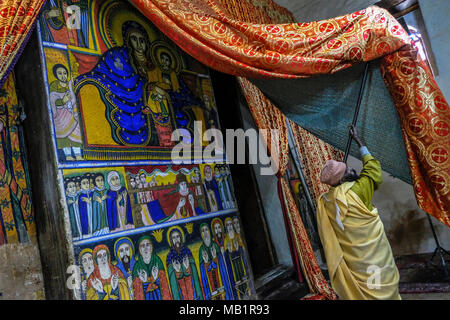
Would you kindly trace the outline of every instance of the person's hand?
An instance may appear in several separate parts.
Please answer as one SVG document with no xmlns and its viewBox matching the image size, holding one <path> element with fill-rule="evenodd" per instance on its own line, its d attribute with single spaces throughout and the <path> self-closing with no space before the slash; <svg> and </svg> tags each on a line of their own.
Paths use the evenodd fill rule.
<svg viewBox="0 0 450 320">
<path fill-rule="evenodd" d="M 350 125 L 350 129 L 349 129 L 351 137 L 356 141 L 360 148 L 363 144 L 358 134 L 357 128 L 353 125 Z"/>
</svg>

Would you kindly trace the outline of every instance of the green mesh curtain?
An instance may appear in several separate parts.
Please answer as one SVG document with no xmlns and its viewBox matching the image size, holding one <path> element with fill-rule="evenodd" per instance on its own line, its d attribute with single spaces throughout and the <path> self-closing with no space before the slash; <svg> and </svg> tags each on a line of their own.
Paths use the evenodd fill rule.
<svg viewBox="0 0 450 320">
<path fill-rule="evenodd" d="M 294 80 L 288 79 L 250 79 L 286 116 L 316 136 L 339 149 L 344 150 L 348 139 L 348 127 L 352 122 L 364 71 L 364 64 L 359 64 L 355 66 L 331 75 L 326 75 L 303 79 Z M 382 168 L 393 176 L 411 184 L 411 178 L 404 144 L 401 133 L 400 121 L 392 99 L 382 79 L 378 61 L 371 61 L 357 123 L 357 128 L 365 141 L 371 154 L 381 162 Z M 353 143 L 349 154 L 359 158 L 359 153 L 356 143 Z"/>
</svg>

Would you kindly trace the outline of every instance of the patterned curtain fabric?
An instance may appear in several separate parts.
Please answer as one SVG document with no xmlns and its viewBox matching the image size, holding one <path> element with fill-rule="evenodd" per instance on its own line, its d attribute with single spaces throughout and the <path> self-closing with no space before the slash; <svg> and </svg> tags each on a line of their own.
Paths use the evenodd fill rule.
<svg viewBox="0 0 450 320">
<path fill-rule="evenodd" d="M 36 232 L 33 207 L 32 207 L 29 176 L 24 151 L 23 133 L 20 122 L 20 107 L 19 109 L 12 73 L 6 80 L 3 86 L 0 90 L 0 163 L 0 244 L 35 241 Z"/>
<path fill-rule="evenodd" d="M 283 209 L 283 213 L 290 247 L 293 254 L 293 262 L 299 274 L 299 267 L 301 266 L 310 289 L 312 293 L 330 299 L 335 299 L 337 298 L 333 290 L 328 284 L 322 273 L 315 256 L 306 230 L 301 218 L 290 188 L 284 176 L 286 170 L 289 157 L 289 148 L 287 134 L 286 118 L 263 94 L 260 90 L 245 78 L 238 78 L 239 82 L 241 86 L 256 124 L 259 129 L 265 129 L 270 136 L 270 129 L 279 129 L 279 136 L 276 140 L 273 136 L 265 137 L 268 144 L 267 149 L 271 151 L 271 144 L 278 143 L 278 155 L 271 155 L 273 159 L 279 158 L 278 184 L 280 200 Z M 305 133 L 306 138 L 312 138 L 311 134 Z"/>
<path fill-rule="evenodd" d="M 327 161 L 333 159 L 339 161 L 343 161 L 344 153 L 331 145 L 321 140 L 304 129 L 292 121 L 289 120 L 295 140 L 306 181 L 314 204 L 315 206 L 318 198 L 329 190 L 329 186 L 320 182 L 320 174 L 323 167 Z"/>
<path fill-rule="evenodd" d="M 20 53 L 31 33 L 34 23 L 45 0 L 5 0 L 0 2 L 0 86 L 4 83 L 10 71 L 11 71 L 20 55 Z"/>
<path fill-rule="evenodd" d="M 308 77 L 313 75 L 334 73 L 358 62 L 382 58 L 381 67 L 384 80 L 394 100 L 400 119 L 417 201 L 420 207 L 446 225 L 450 227 L 450 147 L 449 142 L 450 110 L 430 71 L 417 54 L 417 50 L 400 23 L 385 10 L 375 6 L 343 16 L 321 21 L 305 23 L 268 23 L 270 16 L 262 22 L 256 19 L 262 14 L 252 14 L 251 10 L 257 7 L 254 2 L 260 4 L 266 10 L 268 1 L 229 1 L 228 5 L 224 5 L 224 1 L 206 0 L 130 0 L 146 16 L 182 49 L 211 68 L 234 75 L 257 78 L 267 77 L 294 78 Z M 230 9 L 241 3 L 238 9 Z"/>
</svg>

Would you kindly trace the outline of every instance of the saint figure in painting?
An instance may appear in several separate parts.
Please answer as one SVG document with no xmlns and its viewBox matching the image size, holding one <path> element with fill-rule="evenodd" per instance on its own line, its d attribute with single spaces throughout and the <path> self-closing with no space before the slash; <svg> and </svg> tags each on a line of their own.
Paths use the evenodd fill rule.
<svg viewBox="0 0 450 320">
<path fill-rule="evenodd" d="M 226 233 L 224 242 L 225 254 L 225 259 L 233 291 L 234 299 L 239 299 L 248 293 L 248 269 L 246 263 L 246 259 L 242 240 L 236 233 L 234 229 L 232 218 L 226 218 L 225 223 Z"/>
<path fill-rule="evenodd" d="M 134 226 L 133 218 L 131 208 L 130 198 L 126 188 L 122 185 L 119 174 L 117 171 L 108 172 L 107 181 L 109 185 L 109 189 L 107 193 L 107 202 L 108 218 L 109 228 L 111 232 L 116 231 L 133 228 Z"/>
<path fill-rule="evenodd" d="M 139 252 L 137 256 L 137 261 L 133 269 L 133 279 L 134 295 L 136 300 L 172 300 L 171 291 L 170 293 L 169 284 L 166 275 L 164 266 L 161 260 L 154 251 L 153 245 L 149 236 L 142 236 L 137 243 Z"/>
<path fill-rule="evenodd" d="M 56 79 L 49 85 L 50 99 L 50 103 L 52 111 L 58 148 L 63 150 L 66 160 L 83 160 L 81 153 L 82 144 L 79 120 L 76 105 L 76 101 L 72 86 L 72 82 L 69 78 L 69 73 L 67 68 L 61 64 L 57 64 L 53 66 L 53 73 Z"/>
<path fill-rule="evenodd" d="M 64 182 L 65 182 L 66 194 L 66 200 L 69 214 L 70 226 L 71 226 L 72 238 L 75 240 L 81 237 L 82 233 L 79 208 L 78 201 L 78 193 L 76 189 L 76 184 L 74 178 L 66 178 Z"/>
<path fill-rule="evenodd" d="M 87 289 L 87 300 L 130 300 L 130 296 L 128 286 L 123 274 L 119 269 L 110 262 L 110 253 L 108 248 L 106 245 L 100 244 L 95 247 L 93 251 L 94 269 L 88 280 Z"/>
<path fill-rule="evenodd" d="M 152 74 L 155 68 L 150 56 L 150 41 L 145 28 L 135 21 L 126 21 L 122 26 L 123 46 L 113 47 L 103 54 L 96 66 L 89 72 L 78 77 L 75 84 L 77 94 L 85 84 L 94 85 L 98 90 L 106 109 L 105 115 L 111 127 L 112 138 L 118 145 L 135 146 L 164 146 L 170 138 L 173 129 L 173 123 L 169 116 L 164 116 L 169 113 L 169 105 L 165 104 L 164 95 L 159 91 L 147 97 L 149 77 L 153 78 Z M 147 105 L 149 98 L 152 102 L 151 107 Z"/>
<path fill-rule="evenodd" d="M 232 293 L 228 277 L 224 260 L 219 247 L 212 239 L 208 225 L 205 223 L 200 224 L 200 232 L 202 240 L 202 244 L 199 250 L 200 272 L 205 296 L 205 300 L 216 299 L 232 299 Z"/>
<path fill-rule="evenodd" d="M 133 244 L 131 240 L 126 237 L 122 237 L 117 240 L 114 246 L 114 250 L 116 258 L 115 266 L 118 267 L 123 274 L 125 279 L 126 279 L 130 294 L 130 298 L 133 299 L 132 273 L 133 268 L 136 261 L 135 258 L 135 253 Z"/>
<path fill-rule="evenodd" d="M 184 244 L 183 236 L 180 229 L 175 227 L 171 230 L 169 229 L 168 237 L 171 248 L 167 257 L 166 265 L 168 269 L 169 279 L 173 297 L 174 300 L 203 300 L 202 288 L 199 279 L 194 259 L 191 251 Z"/>
<path fill-rule="evenodd" d="M 93 229 L 94 235 L 98 235 L 105 234 L 109 232 L 108 224 L 107 207 L 107 191 L 105 187 L 105 182 L 104 177 L 102 173 L 98 173 L 94 175 L 93 207 Z"/>
<path fill-rule="evenodd" d="M 81 178 L 80 184 L 81 188 L 78 198 L 78 204 L 80 216 L 82 235 L 88 237 L 92 235 L 92 222 L 93 212 L 92 199 L 93 193 L 90 187 L 89 174 L 84 174 Z"/>
</svg>

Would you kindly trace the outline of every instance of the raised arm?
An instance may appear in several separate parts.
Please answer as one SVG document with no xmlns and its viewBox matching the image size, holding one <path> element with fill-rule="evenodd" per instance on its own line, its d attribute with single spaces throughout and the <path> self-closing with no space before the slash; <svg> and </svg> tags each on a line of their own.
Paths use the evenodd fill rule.
<svg viewBox="0 0 450 320">
<path fill-rule="evenodd" d="M 361 199 L 369 210 L 372 210 L 373 206 L 371 204 L 374 192 L 382 182 L 382 172 L 380 162 L 373 157 L 370 153 L 362 140 L 359 136 L 357 131 L 355 127 L 351 125 L 350 133 L 358 145 L 363 163 L 363 168 L 360 173 L 360 177 L 355 183 L 352 189 Z"/>
</svg>

